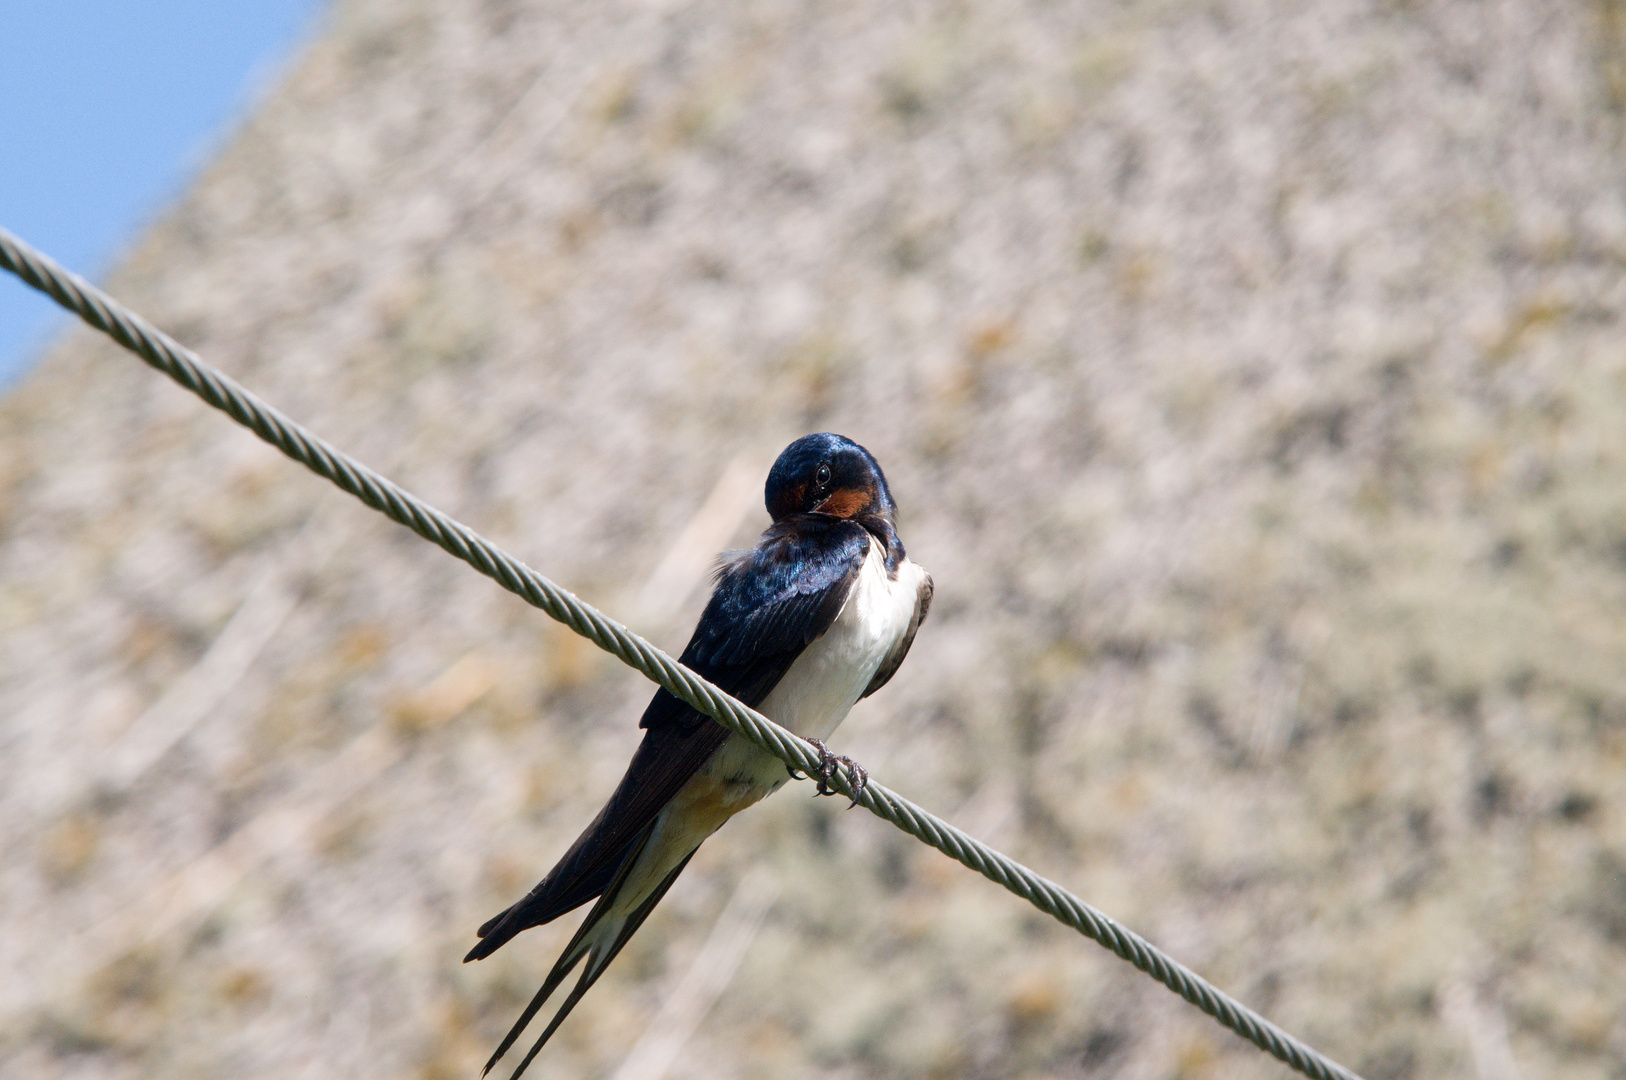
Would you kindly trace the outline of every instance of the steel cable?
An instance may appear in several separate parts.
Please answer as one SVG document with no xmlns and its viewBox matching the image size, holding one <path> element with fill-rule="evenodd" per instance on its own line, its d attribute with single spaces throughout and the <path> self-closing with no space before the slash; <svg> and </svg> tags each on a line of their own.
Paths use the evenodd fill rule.
<svg viewBox="0 0 1626 1080">
<path fill-rule="evenodd" d="M 80 277 L 0 227 L 0 265 L 74 313 L 295 460 L 470 565 L 714 719 L 806 774 L 816 773 L 821 757 L 810 744 L 719 689 L 638 635 L 582 601 L 467 528 L 309 432 Z M 971 837 L 875 781 L 868 782 L 856 801 L 866 809 L 1021 897 L 1143 971 L 1235 1033 L 1313 1080 L 1361 1080 L 1357 1076 L 1237 1001 L 1070 892 Z M 835 786 L 851 797 L 851 774 L 838 773 Z"/>
</svg>

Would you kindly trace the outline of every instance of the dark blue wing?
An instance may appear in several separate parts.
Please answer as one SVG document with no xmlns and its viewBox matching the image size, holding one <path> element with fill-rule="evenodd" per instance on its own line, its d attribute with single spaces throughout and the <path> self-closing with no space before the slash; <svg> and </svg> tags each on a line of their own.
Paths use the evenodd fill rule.
<svg viewBox="0 0 1626 1080">
<path fill-rule="evenodd" d="M 766 532 L 756 548 L 723 564 L 713 595 L 680 659 L 685 664 L 752 706 L 759 704 L 804 648 L 828 629 L 839 614 L 870 546 L 869 534 L 854 522 L 819 518 L 802 518 L 785 521 Z M 670 722 L 689 727 L 707 719 L 663 689 L 654 696 L 639 725 L 652 730 Z"/>
<path fill-rule="evenodd" d="M 828 630 L 840 612 L 869 550 L 868 531 L 850 520 L 805 517 L 784 520 L 767 530 L 755 549 L 723 564 L 712 596 L 680 661 L 750 706 L 759 706 L 807 645 Z M 483 959 L 520 931 L 547 922 L 600 895 L 649 823 L 727 738 L 728 731 L 663 689 L 656 693 L 639 724 L 647 733 L 609 802 L 558 863 L 526 897 L 479 928 L 481 940 L 465 959 Z"/>
</svg>

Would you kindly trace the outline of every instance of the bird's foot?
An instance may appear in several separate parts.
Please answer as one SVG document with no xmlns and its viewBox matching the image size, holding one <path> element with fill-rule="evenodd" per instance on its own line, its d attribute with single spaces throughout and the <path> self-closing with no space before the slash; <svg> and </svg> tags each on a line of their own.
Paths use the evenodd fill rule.
<svg viewBox="0 0 1626 1080">
<path fill-rule="evenodd" d="M 853 789 L 850 806 L 857 804 L 867 785 L 867 770 L 849 757 L 833 754 L 820 739 L 808 739 L 819 752 L 820 756 L 815 797 L 839 794 L 833 783 L 838 765 L 845 765 L 849 771 Z M 790 774 L 795 778 L 799 778 L 793 768 Z"/>
</svg>

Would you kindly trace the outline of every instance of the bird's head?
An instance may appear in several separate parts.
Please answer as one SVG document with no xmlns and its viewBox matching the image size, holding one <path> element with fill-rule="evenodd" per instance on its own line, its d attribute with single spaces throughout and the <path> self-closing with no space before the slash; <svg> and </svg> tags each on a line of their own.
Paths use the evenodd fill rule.
<svg viewBox="0 0 1626 1080">
<path fill-rule="evenodd" d="M 857 521 L 887 539 L 893 530 L 896 509 L 881 468 L 872 455 L 860 445 L 840 435 L 819 432 L 797 439 L 782 452 L 768 474 L 765 490 L 766 506 L 775 523 L 797 514 L 818 514 Z"/>
</svg>

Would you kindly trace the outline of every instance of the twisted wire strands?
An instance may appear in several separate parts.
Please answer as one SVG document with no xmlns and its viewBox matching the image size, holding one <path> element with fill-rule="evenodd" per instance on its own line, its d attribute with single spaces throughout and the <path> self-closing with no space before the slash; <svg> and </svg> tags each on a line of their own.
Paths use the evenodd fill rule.
<svg viewBox="0 0 1626 1080">
<path fill-rule="evenodd" d="M 821 758 L 809 743 L 718 689 L 633 632 L 528 567 L 465 526 L 423 502 L 300 426 L 92 285 L 0 227 L 0 266 L 21 278 L 295 460 L 465 562 L 685 701 L 805 773 L 815 774 Z M 1312 1080 L 1361 1080 L 1358 1076 L 1254 1012 L 1065 889 L 976 840 L 873 780 L 856 798 L 859 805 L 1008 890 L 1134 965 L 1230 1030 Z M 851 798 L 853 791 L 851 773 L 838 772 L 834 786 Z"/>
</svg>

